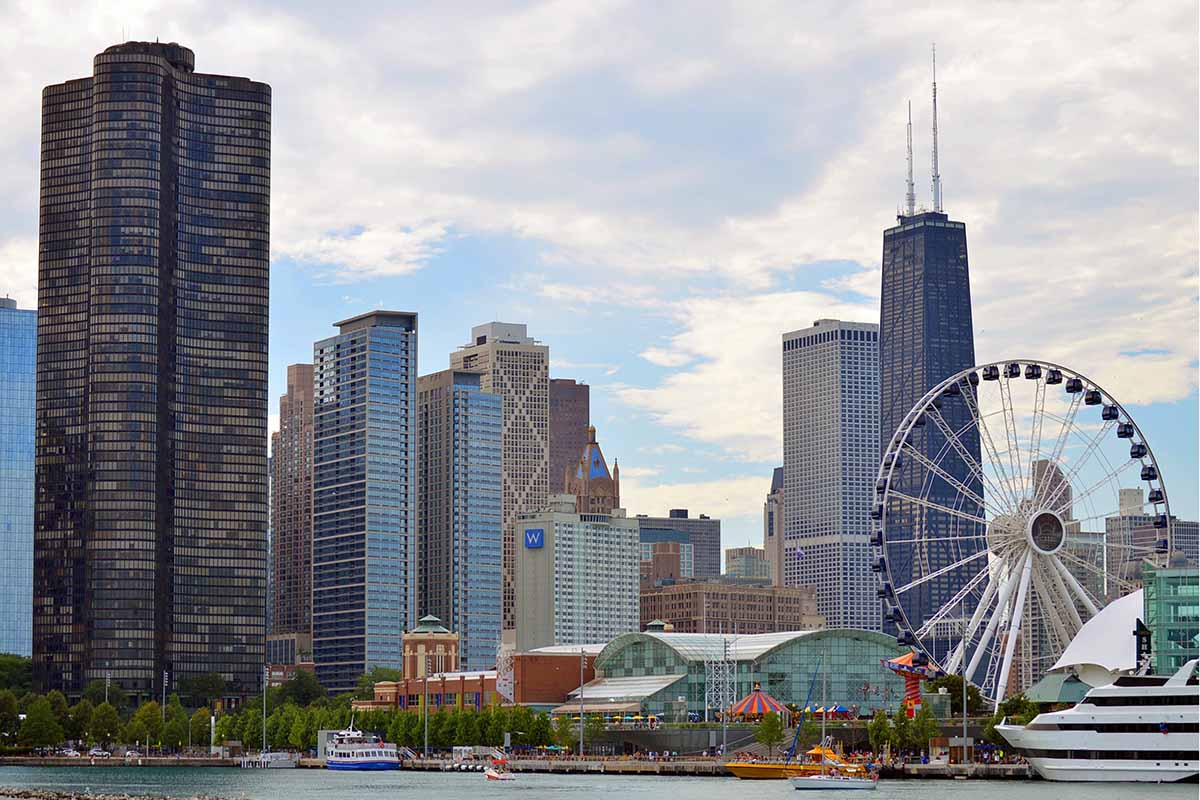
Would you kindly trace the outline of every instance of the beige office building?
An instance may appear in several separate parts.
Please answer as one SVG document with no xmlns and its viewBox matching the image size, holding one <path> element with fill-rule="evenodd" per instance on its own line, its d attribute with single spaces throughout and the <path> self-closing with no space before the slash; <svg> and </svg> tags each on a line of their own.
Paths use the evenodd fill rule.
<svg viewBox="0 0 1200 800">
<path fill-rule="evenodd" d="M 515 524 L 515 612 L 519 623 L 514 634 L 517 652 L 553 645 L 574 645 L 605 641 L 639 629 L 639 574 L 641 549 L 638 519 L 626 518 L 624 509 L 614 508 L 611 514 L 577 514 L 574 495 L 553 495 L 547 508 L 539 513 L 521 515 Z"/>
<path fill-rule="evenodd" d="M 451 369 L 478 372 L 482 375 L 480 389 L 484 392 L 500 395 L 503 399 L 502 462 L 503 583 L 502 592 L 502 628 L 514 628 L 514 607 L 513 582 L 515 549 L 513 526 L 518 514 L 545 508 L 548 496 L 549 448 L 549 348 L 528 336 L 525 324 L 492 322 L 472 328 L 471 341 L 450 355 Z"/>
</svg>

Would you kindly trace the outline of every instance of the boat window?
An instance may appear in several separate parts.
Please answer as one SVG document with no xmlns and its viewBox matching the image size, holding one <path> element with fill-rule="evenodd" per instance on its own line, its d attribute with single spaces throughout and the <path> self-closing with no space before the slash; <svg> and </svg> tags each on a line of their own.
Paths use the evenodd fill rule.
<svg viewBox="0 0 1200 800">
<path fill-rule="evenodd" d="M 1193 706 L 1197 704 L 1197 696 L 1183 695 L 1094 696 L 1089 695 L 1081 703 L 1097 706 L 1111 707 L 1116 706 L 1160 706 L 1183 705 Z"/>
</svg>

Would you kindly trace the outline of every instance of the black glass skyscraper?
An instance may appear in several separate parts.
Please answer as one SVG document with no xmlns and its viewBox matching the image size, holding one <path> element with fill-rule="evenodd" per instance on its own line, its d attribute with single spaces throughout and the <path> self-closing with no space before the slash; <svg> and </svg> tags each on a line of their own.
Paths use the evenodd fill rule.
<svg viewBox="0 0 1200 800">
<path fill-rule="evenodd" d="M 77 695 L 90 680 L 109 677 L 136 697 L 157 696 L 165 680 L 173 687 L 186 678 L 216 671 L 237 695 L 260 686 L 263 657 L 267 506 L 266 457 L 270 87 L 244 78 L 195 73 L 193 51 L 176 44 L 126 42 L 95 56 L 93 76 L 47 87 L 43 92 L 40 238 L 33 650 L 36 687 Z"/>
<path fill-rule="evenodd" d="M 885 450 L 906 415 L 928 391 L 944 379 L 975 364 L 965 224 L 933 210 L 899 217 L 897 226 L 884 230 L 880 330 L 880 418 L 881 452 Z M 980 540 L 937 541 L 955 536 L 954 517 L 919 504 L 902 503 L 888 510 L 888 541 L 910 540 L 919 527 L 933 542 L 923 554 L 910 543 L 889 547 L 885 553 L 898 587 L 911 578 L 912 558 L 925 558 L 922 576 L 978 551 Z M 904 595 L 904 607 L 909 624 L 918 626 L 953 597 L 972 573 L 954 569 Z M 951 484 L 940 478 L 927 487 L 922 478 L 931 474 L 910 458 L 894 470 L 891 491 L 950 507 L 961 504 L 961 495 Z M 911 446 L 932 461 L 937 461 L 947 442 L 939 426 L 931 423 L 915 429 Z M 959 431 L 972 422 L 966 396 L 945 399 L 939 412 L 951 430 Z M 960 459 L 946 459 L 946 471 L 982 497 L 984 489 Z M 978 432 L 973 427 L 960 436 L 976 464 L 981 459 Z M 979 509 L 960 508 L 964 513 L 979 514 Z"/>
</svg>

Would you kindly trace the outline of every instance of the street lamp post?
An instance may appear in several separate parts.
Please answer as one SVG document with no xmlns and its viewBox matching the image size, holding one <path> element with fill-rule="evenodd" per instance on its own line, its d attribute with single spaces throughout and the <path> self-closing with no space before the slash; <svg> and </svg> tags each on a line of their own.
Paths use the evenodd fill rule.
<svg viewBox="0 0 1200 800">
<path fill-rule="evenodd" d="M 586 661 L 585 650 L 581 645 L 580 657 L 579 710 L 580 715 L 579 730 L 579 755 L 581 759 L 584 754 L 584 693 L 583 689 L 584 683 L 585 661 Z"/>
</svg>

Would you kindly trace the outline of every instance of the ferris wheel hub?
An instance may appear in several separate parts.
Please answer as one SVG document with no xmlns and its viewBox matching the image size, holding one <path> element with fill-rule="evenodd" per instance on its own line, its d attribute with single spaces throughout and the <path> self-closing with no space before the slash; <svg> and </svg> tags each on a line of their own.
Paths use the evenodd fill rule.
<svg viewBox="0 0 1200 800">
<path fill-rule="evenodd" d="M 1061 549 L 1065 540 L 1066 527 L 1060 515 L 1053 510 L 1043 509 L 1030 515 L 1027 531 L 1028 541 L 1035 551 L 1048 555 L 1055 553 Z"/>
</svg>

